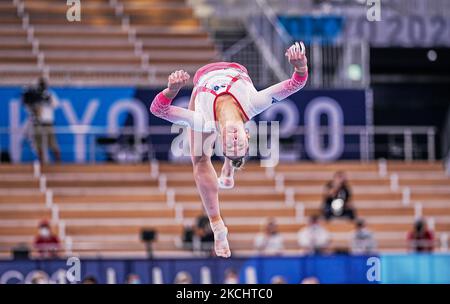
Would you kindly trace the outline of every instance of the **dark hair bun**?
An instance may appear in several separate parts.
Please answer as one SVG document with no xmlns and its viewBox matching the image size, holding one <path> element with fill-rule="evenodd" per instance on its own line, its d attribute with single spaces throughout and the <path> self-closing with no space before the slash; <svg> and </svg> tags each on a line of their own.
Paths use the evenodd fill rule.
<svg viewBox="0 0 450 304">
<path fill-rule="evenodd" d="M 241 169 L 243 166 L 245 162 L 245 160 L 243 157 L 239 159 L 231 160 L 231 162 L 232 166 L 236 169 Z"/>
</svg>

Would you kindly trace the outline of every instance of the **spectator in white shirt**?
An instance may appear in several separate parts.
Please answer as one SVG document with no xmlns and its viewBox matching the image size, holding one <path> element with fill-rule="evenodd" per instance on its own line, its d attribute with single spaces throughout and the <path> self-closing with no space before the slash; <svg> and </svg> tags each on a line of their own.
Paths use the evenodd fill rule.
<svg viewBox="0 0 450 304">
<path fill-rule="evenodd" d="M 318 254 L 322 253 L 326 250 L 328 246 L 330 241 L 330 237 L 329 233 L 325 228 L 321 226 L 318 216 L 312 216 L 308 225 L 299 231 L 298 236 L 298 242 L 301 248 L 305 249 L 309 254 Z"/>
<path fill-rule="evenodd" d="M 279 234 L 278 229 L 276 222 L 274 218 L 269 218 L 263 229 L 263 230 L 260 234 L 256 236 L 254 245 L 259 254 L 264 255 L 280 255 L 284 248 L 283 241 L 283 237 Z"/>
<path fill-rule="evenodd" d="M 368 254 L 373 253 L 376 249 L 376 242 L 373 236 L 373 233 L 366 228 L 365 220 L 359 219 L 356 224 L 356 228 L 352 239 L 351 246 L 351 250 L 353 254 Z"/>
</svg>

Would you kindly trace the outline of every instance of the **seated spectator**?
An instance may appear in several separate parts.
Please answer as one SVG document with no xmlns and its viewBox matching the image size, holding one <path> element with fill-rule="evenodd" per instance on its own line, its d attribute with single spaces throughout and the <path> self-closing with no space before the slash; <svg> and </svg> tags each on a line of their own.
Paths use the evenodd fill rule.
<svg viewBox="0 0 450 304">
<path fill-rule="evenodd" d="M 287 284 L 287 283 L 286 279 L 282 276 L 281 275 L 277 275 L 277 276 L 272 277 L 271 282 L 271 284 Z"/>
<path fill-rule="evenodd" d="M 419 218 L 415 223 L 412 231 L 408 235 L 408 241 L 409 249 L 416 252 L 432 252 L 434 248 L 434 237 L 433 232 L 428 229 L 424 220 Z"/>
<path fill-rule="evenodd" d="M 325 185 L 323 197 L 323 215 L 327 221 L 334 217 L 346 217 L 352 220 L 354 220 L 356 216 L 354 207 L 352 206 L 351 199 L 351 192 L 347 180 L 345 173 L 342 171 L 338 171 L 333 175 L 333 180 L 329 182 Z"/>
<path fill-rule="evenodd" d="M 224 285 L 225 284 L 238 284 L 239 282 L 239 278 L 238 274 L 236 270 L 232 268 L 227 268 L 225 271 Z"/>
<path fill-rule="evenodd" d="M 276 222 L 274 218 L 269 218 L 263 228 L 261 233 L 256 236 L 254 244 L 255 248 L 259 254 L 266 255 L 280 255 L 282 252 L 284 247 L 283 242 L 283 237 L 279 234 L 278 229 Z"/>
<path fill-rule="evenodd" d="M 90 275 L 88 276 L 87 276 L 82 280 L 81 284 L 98 284 L 98 281 L 94 276 Z"/>
<path fill-rule="evenodd" d="M 51 228 L 49 222 L 44 220 L 39 223 L 39 231 L 34 241 L 34 248 L 38 251 L 41 258 L 57 258 L 59 249 L 59 243 L 60 245 L 59 239 L 56 235 L 51 232 Z"/>
<path fill-rule="evenodd" d="M 181 271 L 177 273 L 174 282 L 174 284 L 191 284 L 193 283 L 191 275 L 187 272 L 185 271 Z"/>
<path fill-rule="evenodd" d="M 30 257 L 30 249 L 28 245 L 24 243 L 19 243 L 18 245 L 12 248 L 12 254 L 14 259 L 17 260 L 28 260 Z"/>
<path fill-rule="evenodd" d="M 301 248 L 306 249 L 307 253 L 312 254 L 320 254 L 324 252 L 327 248 L 329 244 L 330 240 L 330 236 L 328 231 L 320 224 L 319 217 L 316 215 L 311 217 L 310 222 L 307 226 L 300 230 L 298 234 L 298 242 Z"/>
<path fill-rule="evenodd" d="M 304 278 L 301 282 L 301 284 L 320 284 L 319 280 L 315 277 L 308 277 Z"/>
<path fill-rule="evenodd" d="M 205 251 L 212 251 L 213 246 L 214 242 L 214 235 L 211 228 L 209 220 L 207 216 L 203 214 L 198 217 L 196 221 L 196 224 L 194 228 L 194 235 L 198 238 L 200 249 L 200 250 Z"/>
<path fill-rule="evenodd" d="M 373 253 L 376 249 L 376 242 L 373 236 L 373 233 L 366 228 L 365 220 L 359 219 L 356 223 L 355 231 L 351 243 L 351 250 L 353 254 L 368 254 Z"/>
<path fill-rule="evenodd" d="M 49 283 L 48 276 L 45 272 L 41 271 L 36 271 L 32 276 L 30 282 L 32 284 L 47 284 Z"/>
<path fill-rule="evenodd" d="M 128 274 L 126 278 L 125 284 L 141 284 L 141 281 L 139 275 L 132 273 L 130 274 Z"/>
<path fill-rule="evenodd" d="M 193 246 L 194 232 L 193 226 L 185 226 L 183 229 L 183 231 L 181 239 L 182 243 L 182 247 L 187 250 L 193 250 Z"/>
<path fill-rule="evenodd" d="M 208 251 L 212 252 L 214 241 L 214 235 L 210 226 L 208 217 L 203 214 L 198 216 L 195 222 L 195 224 L 190 227 L 185 227 L 183 231 L 182 242 L 183 248 L 195 251 Z"/>
</svg>

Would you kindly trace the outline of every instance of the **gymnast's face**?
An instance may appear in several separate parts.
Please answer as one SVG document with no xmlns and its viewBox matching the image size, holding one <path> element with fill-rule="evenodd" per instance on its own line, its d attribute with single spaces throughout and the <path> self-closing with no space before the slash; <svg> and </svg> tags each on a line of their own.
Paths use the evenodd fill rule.
<svg viewBox="0 0 450 304">
<path fill-rule="evenodd" d="M 232 160 L 241 158 L 245 156 L 247 152 L 249 145 L 249 136 L 245 129 L 243 124 L 227 124 L 222 130 L 222 147 L 224 155 L 228 158 Z"/>
</svg>

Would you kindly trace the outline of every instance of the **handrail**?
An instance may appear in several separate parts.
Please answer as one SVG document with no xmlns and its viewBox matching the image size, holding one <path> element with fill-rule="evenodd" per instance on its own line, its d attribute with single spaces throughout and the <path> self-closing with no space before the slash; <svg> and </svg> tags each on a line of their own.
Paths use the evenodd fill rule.
<svg viewBox="0 0 450 304">
<path fill-rule="evenodd" d="M 447 177 L 448 175 L 450 178 L 450 151 L 449 149 L 448 156 L 447 154 L 445 165 Z"/>
<path fill-rule="evenodd" d="M 12 1 L 16 7 L 18 15 L 22 20 L 22 28 L 26 31 L 27 35 L 27 40 L 32 46 L 32 54 L 36 56 L 38 60 L 37 67 L 42 72 L 45 68 L 45 58 L 43 53 L 40 49 L 39 45 L 39 39 L 36 37 L 33 25 L 30 24 L 30 17 L 25 7 L 23 0 Z"/>
<path fill-rule="evenodd" d="M 450 106 L 447 111 L 446 119 L 444 125 L 442 129 L 442 148 L 443 146 L 442 152 L 445 162 L 444 164 L 446 169 L 447 175 L 450 176 Z"/>
<path fill-rule="evenodd" d="M 257 48 L 258 48 L 267 64 L 272 70 L 280 82 L 288 78 L 288 68 L 285 63 L 284 56 L 285 50 L 292 39 L 289 34 L 285 31 L 281 27 L 275 20 L 275 13 L 271 11 L 270 7 L 265 0 L 256 0 L 252 14 L 247 18 L 245 18 L 244 23 L 250 35 L 253 39 Z"/>
<path fill-rule="evenodd" d="M 223 51 L 222 55 L 225 61 L 230 61 L 232 56 L 238 53 L 244 48 L 246 47 L 252 42 L 250 38 L 249 40 L 249 37 L 244 37 L 238 41 L 229 48 L 227 50 Z"/>
<path fill-rule="evenodd" d="M 436 131 L 436 128 L 431 126 L 374 126 L 354 125 L 356 126 L 343 126 L 342 129 L 345 134 L 359 134 L 361 130 L 365 130 L 371 134 L 403 134 L 406 129 L 411 131 L 412 133 L 417 134 L 425 135 L 431 130 Z M 110 133 L 107 126 L 83 125 L 74 125 L 70 126 L 55 126 L 54 129 L 55 133 L 73 133 L 75 134 L 80 133 L 86 134 L 105 133 Z M 169 134 L 172 127 L 168 125 L 166 126 L 161 125 L 159 126 L 148 126 L 143 129 L 143 134 Z M 136 127 L 130 126 L 128 127 L 122 127 L 118 133 L 123 134 L 135 134 Z M 0 134 L 10 133 L 23 130 L 20 128 L 0 127 Z M 307 127 L 303 126 L 298 126 L 292 134 L 303 134 L 307 132 Z M 319 128 L 322 132 L 326 132 L 330 129 L 324 125 Z"/>
<path fill-rule="evenodd" d="M 275 11 L 272 8 L 267 2 L 266 0 L 256 0 L 259 6 L 261 7 L 262 11 L 272 25 L 286 44 L 288 44 L 292 42 L 292 38 L 289 33 L 285 30 L 285 28 L 279 25 L 278 22 Z"/>
<path fill-rule="evenodd" d="M 415 135 L 426 136 L 427 141 L 424 145 L 427 159 L 431 162 L 435 160 L 434 141 L 435 141 L 436 131 L 434 127 L 426 126 L 343 126 L 341 129 L 341 136 L 358 136 L 359 142 L 354 145 L 349 147 L 348 152 L 359 152 L 361 160 L 370 160 L 375 158 L 375 145 L 373 141 L 374 135 L 400 135 L 404 137 L 404 151 L 402 152 L 405 160 L 410 161 L 414 159 L 412 140 Z M 70 126 L 54 126 L 54 134 L 84 135 L 88 137 L 88 142 L 86 147 L 90 152 L 88 161 L 95 161 L 95 157 L 97 149 L 96 136 L 118 136 L 129 135 L 135 137 L 135 147 L 137 152 L 144 153 L 148 150 L 152 153 L 157 152 L 155 145 L 151 143 L 147 144 L 141 143 L 141 139 L 151 136 L 171 135 L 175 136 L 178 135 L 178 128 L 173 132 L 172 126 L 144 126 L 137 128 L 130 126 L 123 127 L 113 132 L 106 126 L 76 125 Z M 291 131 L 290 136 L 306 136 L 311 133 L 307 126 L 298 126 Z M 23 132 L 22 128 L 0 127 L 0 136 L 7 136 L 11 134 Z M 317 128 L 315 133 L 319 135 L 327 134 L 329 131 L 328 127 L 322 126 Z M 267 136 L 270 131 L 262 128 L 258 131 L 260 136 Z M 450 156 L 446 162 L 450 164 Z M 167 146 L 163 147 L 167 152 Z M 299 155 L 303 152 L 298 151 Z M 70 151 L 73 152 L 73 146 Z M 389 150 L 383 150 L 384 153 Z"/>
<path fill-rule="evenodd" d="M 138 38 L 136 34 L 136 28 L 130 25 L 130 16 L 124 12 L 124 5 L 121 0 L 110 0 L 109 3 L 115 10 L 118 17 L 122 19 L 122 28 L 127 31 L 128 35 L 128 41 L 134 45 L 134 49 L 135 55 L 140 57 L 141 61 L 140 68 L 147 72 L 147 76 L 149 83 L 154 82 L 155 80 L 155 74 L 153 70 L 149 66 L 150 57 L 148 53 L 143 50 L 143 44 L 142 39 Z"/>
</svg>

